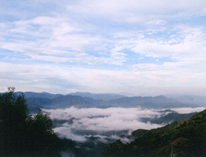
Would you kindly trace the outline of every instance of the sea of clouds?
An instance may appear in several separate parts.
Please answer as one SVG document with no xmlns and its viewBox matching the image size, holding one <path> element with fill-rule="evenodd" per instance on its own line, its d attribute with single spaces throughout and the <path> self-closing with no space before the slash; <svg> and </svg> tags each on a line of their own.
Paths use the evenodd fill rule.
<svg viewBox="0 0 206 157">
<path fill-rule="evenodd" d="M 126 142 L 130 141 L 126 138 L 122 137 L 116 134 L 119 132 L 127 130 L 129 135 L 133 131 L 139 129 L 147 129 L 147 130 L 164 126 L 166 124 L 155 124 L 148 122 L 142 122 L 140 118 L 155 118 L 160 117 L 166 114 L 170 113 L 170 111 L 162 112 L 166 109 L 157 110 L 159 109 L 153 109 L 131 108 L 127 108 L 113 107 L 104 109 L 98 108 L 79 108 L 72 107 L 64 109 L 43 109 L 44 112 L 50 113 L 50 117 L 54 120 L 58 121 L 62 121 L 64 122 L 53 130 L 59 133 L 60 138 L 66 138 L 81 142 L 87 141 L 87 138 L 91 136 L 99 137 L 103 141 L 108 137 L 107 133 L 111 133 L 110 134 L 109 138 L 116 139 L 120 139 Z M 180 113 L 186 113 L 199 112 L 205 109 L 204 107 L 200 107 L 196 108 L 175 108 L 169 109 Z"/>
</svg>

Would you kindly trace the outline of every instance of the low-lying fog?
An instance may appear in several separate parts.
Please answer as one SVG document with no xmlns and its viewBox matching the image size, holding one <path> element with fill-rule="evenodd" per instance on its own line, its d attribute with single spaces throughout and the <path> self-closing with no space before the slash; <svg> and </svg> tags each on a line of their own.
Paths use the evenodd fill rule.
<svg viewBox="0 0 206 157">
<path fill-rule="evenodd" d="M 115 108 L 117 107 L 103 109 L 99 108 L 79 108 L 71 107 L 66 109 L 43 109 L 44 112 L 50 113 L 50 117 L 54 120 L 55 128 L 55 132 L 58 132 L 60 137 L 65 138 L 71 139 L 76 141 L 83 142 L 87 141 L 90 136 L 97 137 L 104 142 L 104 140 L 109 138 L 112 139 L 120 139 L 123 141 L 127 142 L 130 140 L 125 137 L 121 136 L 122 134 L 126 135 L 130 135 L 132 131 L 139 129 L 151 129 L 161 127 L 166 124 L 154 124 L 150 122 L 144 122 L 140 120 L 143 118 L 156 118 L 161 117 L 175 110 L 178 113 L 186 113 L 199 112 L 205 109 L 204 107 L 194 108 L 181 108 L 163 109 L 159 110 L 155 109 L 130 108 Z"/>
</svg>

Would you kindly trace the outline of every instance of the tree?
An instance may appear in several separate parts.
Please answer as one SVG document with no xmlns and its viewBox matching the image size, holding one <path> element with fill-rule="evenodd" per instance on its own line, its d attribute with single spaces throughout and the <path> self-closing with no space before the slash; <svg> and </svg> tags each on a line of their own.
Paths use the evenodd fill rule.
<svg viewBox="0 0 206 157">
<path fill-rule="evenodd" d="M 24 133 L 26 136 L 25 143 L 26 145 L 24 146 L 26 151 L 30 152 L 33 152 L 33 154 L 39 155 L 58 156 L 57 143 L 58 140 L 57 135 L 53 130 L 53 125 L 52 121 L 49 116 L 49 114 L 45 114 L 41 112 L 40 112 L 36 115 L 31 115 L 26 118 L 24 129 L 25 127 L 26 129 Z"/>
<path fill-rule="evenodd" d="M 52 120 L 50 118 L 48 114 L 44 114 L 40 112 L 36 115 L 29 115 L 27 106 L 26 101 L 23 95 L 17 96 L 14 92 L 13 88 L 6 93 L 0 94 L 0 140 L 1 156 L 59 156 L 57 148 L 57 142 L 58 138 L 56 133 L 54 133 L 53 128 Z"/>
<path fill-rule="evenodd" d="M 1 147 L 2 153 L 9 154 L 13 154 L 18 151 L 18 146 L 20 146 L 21 145 L 20 140 L 18 140 L 21 136 L 21 127 L 27 117 L 28 111 L 25 99 L 24 99 L 23 95 L 17 97 L 13 92 L 9 92 L 0 95 L 0 116 L 1 124 L 0 122 L 1 136 Z"/>
</svg>

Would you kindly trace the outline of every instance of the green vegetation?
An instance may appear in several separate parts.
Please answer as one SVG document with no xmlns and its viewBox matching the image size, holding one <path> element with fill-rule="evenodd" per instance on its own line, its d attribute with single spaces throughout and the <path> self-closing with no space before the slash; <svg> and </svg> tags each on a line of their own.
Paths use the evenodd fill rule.
<svg viewBox="0 0 206 157">
<path fill-rule="evenodd" d="M 109 149 L 103 153 L 102 157 L 149 157 L 153 156 L 164 157 L 168 157 L 171 151 L 171 147 L 173 144 L 174 151 L 178 157 L 206 157 L 206 110 L 202 112 L 193 116 L 191 119 L 179 121 L 174 122 L 162 128 L 154 129 L 149 131 L 143 130 L 138 130 L 133 132 L 133 136 L 137 139 L 129 144 L 124 144 L 120 141 L 116 141 L 115 143 L 111 144 Z"/>
<path fill-rule="evenodd" d="M 43 114 L 42 111 L 35 115 L 29 115 L 27 105 L 23 95 L 16 96 L 14 92 L 11 91 L 0 95 L 0 144 L 1 152 L 0 156 L 60 156 L 59 151 L 57 145 L 58 139 L 57 135 L 53 131 L 53 126 L 52 121 L 47 114 Z"/>
</svg>

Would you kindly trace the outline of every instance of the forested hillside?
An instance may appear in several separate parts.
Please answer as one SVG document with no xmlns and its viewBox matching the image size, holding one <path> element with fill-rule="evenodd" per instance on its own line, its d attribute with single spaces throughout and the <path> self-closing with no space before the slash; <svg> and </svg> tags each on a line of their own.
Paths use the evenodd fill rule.
<svg viewBox="0 0 206 157">
<path fill-rule="evenodd" d="M 146 130 L 137 130 L 133 132 L 133 136 L 137 139 L 129 144 L 124 144 L 119 140 L 112 144 L 111 144 L 109 149 L 103 153 L 102 157 L 152 157 L 150 156 L 166 157 L 170 155 L 172 146 L 175 154 L 176 152 L 178 157 L 206 157 L 206 110 L 205 110 L 195 115 L 190 119 L 186 120 L 176 121 L 162 128 L 154 129 L 150 131 Z"/>
</svg>

